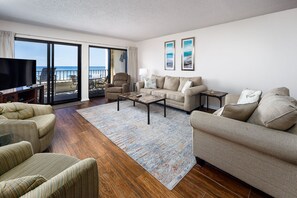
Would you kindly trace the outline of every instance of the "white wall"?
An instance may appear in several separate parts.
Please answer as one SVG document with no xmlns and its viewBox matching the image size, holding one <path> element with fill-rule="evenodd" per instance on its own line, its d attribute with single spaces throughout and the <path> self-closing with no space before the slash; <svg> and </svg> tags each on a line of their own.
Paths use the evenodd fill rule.
<svg viewBox="0 0 297 198">
<path fill-rule="evenodd" d="M 59 42 L 82 44 L 82 74 L 81 72 L 82 78 L 82 101 L 88 100 L 88 65 L 89 65 L 88 61 L 89 57 L 88 50 L 89 45 L 118 48 L 126 49 L 130 46 L 135 46 L 135 43 L 130 41 L 95 35 L 75 32 L 53 28 L 47 28 L 39 26 L 30 25 L 12 22 L 0 20 L 0 30 L 6 31 L 10 31 L 15 32 L 17 37 L 38 39 L 40 40 L 61 41 Z"/>
<path fill-rule="evenodd" d="M 209 89 L 224 91 L 231 93 L 240 93 L 244 88 L 255 89 L 259 89 L 265 92 L 273 88 L 281 86 L 285 86 L 289 88 L 292 96 L 297 98 L 296 80 L 297 76 L 297 9 L 294 9 L 280 12 L 239 21 L 181 33 L 166 36 L 148 40 L 137 43 L 139 54 L 139 67 L 147 67 L 150 73 L 163 75 L 182 76 L 201 76 Z M 181 56 L 180 58 L 181 38 L 195 37 L 196 41 L 195 52 L 195 71 L 181 71 Z M 176 71 L 164 71 L 164 41 L 176 40 Z M 211 100 L 212 105 L 218 107 L 218 101 Z"/>
</svg>

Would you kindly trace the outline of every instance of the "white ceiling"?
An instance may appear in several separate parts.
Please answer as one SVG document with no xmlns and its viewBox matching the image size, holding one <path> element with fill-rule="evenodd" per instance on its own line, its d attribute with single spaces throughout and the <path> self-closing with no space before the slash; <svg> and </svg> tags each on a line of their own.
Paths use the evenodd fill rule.
<svg viewBox="0 0 297 198">
<path fill-rule="evenodd" d="M 161 36 L 200 28 L 243 19 L 297 7 L 297 0 L 0 0 L 0 19 L 42 26 L 60 28 L 112 37 L 120 38 L 134 41 L 138 41 Z"/>
</svg>

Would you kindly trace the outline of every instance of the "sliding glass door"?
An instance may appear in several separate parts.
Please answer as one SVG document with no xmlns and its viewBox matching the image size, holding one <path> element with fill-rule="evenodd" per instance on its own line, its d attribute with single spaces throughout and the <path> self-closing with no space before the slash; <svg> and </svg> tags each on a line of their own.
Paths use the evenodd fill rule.
<svg viewBox="0 0 297 198">
<path fill-rule="evenodd" d="M 77 101 L 81 99 L 80 88 L 80 76 L 81 60 L 80 56 L 81 52 L 81 48 L 80 45 L 54 42 L 48 41 L 33 40 L 23 39 L 17 38 L 15 42 L 15 57 L 18 58 L 29 59 L 33 59 L 37 60 L 36 76 L 36 80 L 37 84 L 44 85 L 45 89 L 45 102 L 49 104 L 56 104 L 68 102 L 73 101 Z"/>
<path fill-rule="evenodd" d="M 104 95 L 104 87 L 107 82 L 112 82 L 114 74 L 122 72 L 127 73 L 127 50 L 123 49 L 117 49 L 102 47 L 90 46 L 89 51 L 89 98 L 93 97 L 100 96 Z"/>
</svg>

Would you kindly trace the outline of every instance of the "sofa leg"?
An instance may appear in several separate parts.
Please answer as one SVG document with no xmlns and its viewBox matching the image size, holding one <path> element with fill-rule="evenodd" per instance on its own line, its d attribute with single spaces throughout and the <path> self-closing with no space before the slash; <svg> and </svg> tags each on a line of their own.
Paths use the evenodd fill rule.
<svg viewBox="0 0 297 198">
<path fill-rule="evenodd" d="M 196 157 L 196 161 L 198 165 L 203 166 L 205 165 L 205 160 L 202 159 L 198 157 Z"/>
</svg>

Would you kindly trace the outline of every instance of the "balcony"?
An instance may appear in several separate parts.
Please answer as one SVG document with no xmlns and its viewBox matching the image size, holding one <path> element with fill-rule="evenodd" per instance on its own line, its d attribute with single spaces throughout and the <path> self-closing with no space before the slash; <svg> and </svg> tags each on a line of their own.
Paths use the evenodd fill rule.
<svg viewBox="0 0 297 198">
<path fill-rule="evenodd" d="M 55 70 L 54 75 L 54 97 L 56 98 L 60 98 L 57 100 L 65 100 L 70 98 L 75 95 L 76 95 L 77 98 L 77 87 L 78 83 L 77 76 L 77 70 Z M 89 70 L 89 95 L 91 96 L 104 95 L 104 88 L 107 81 L 107 75 L 108 71 L 106 70 Z M 47 97 L 47 73 L 46 75 L 42 74 L 42 71 L 36 71 L 37 81 L 38 84 L 43 84 L 45 87 L 45 97 Z"/>
</svg>

